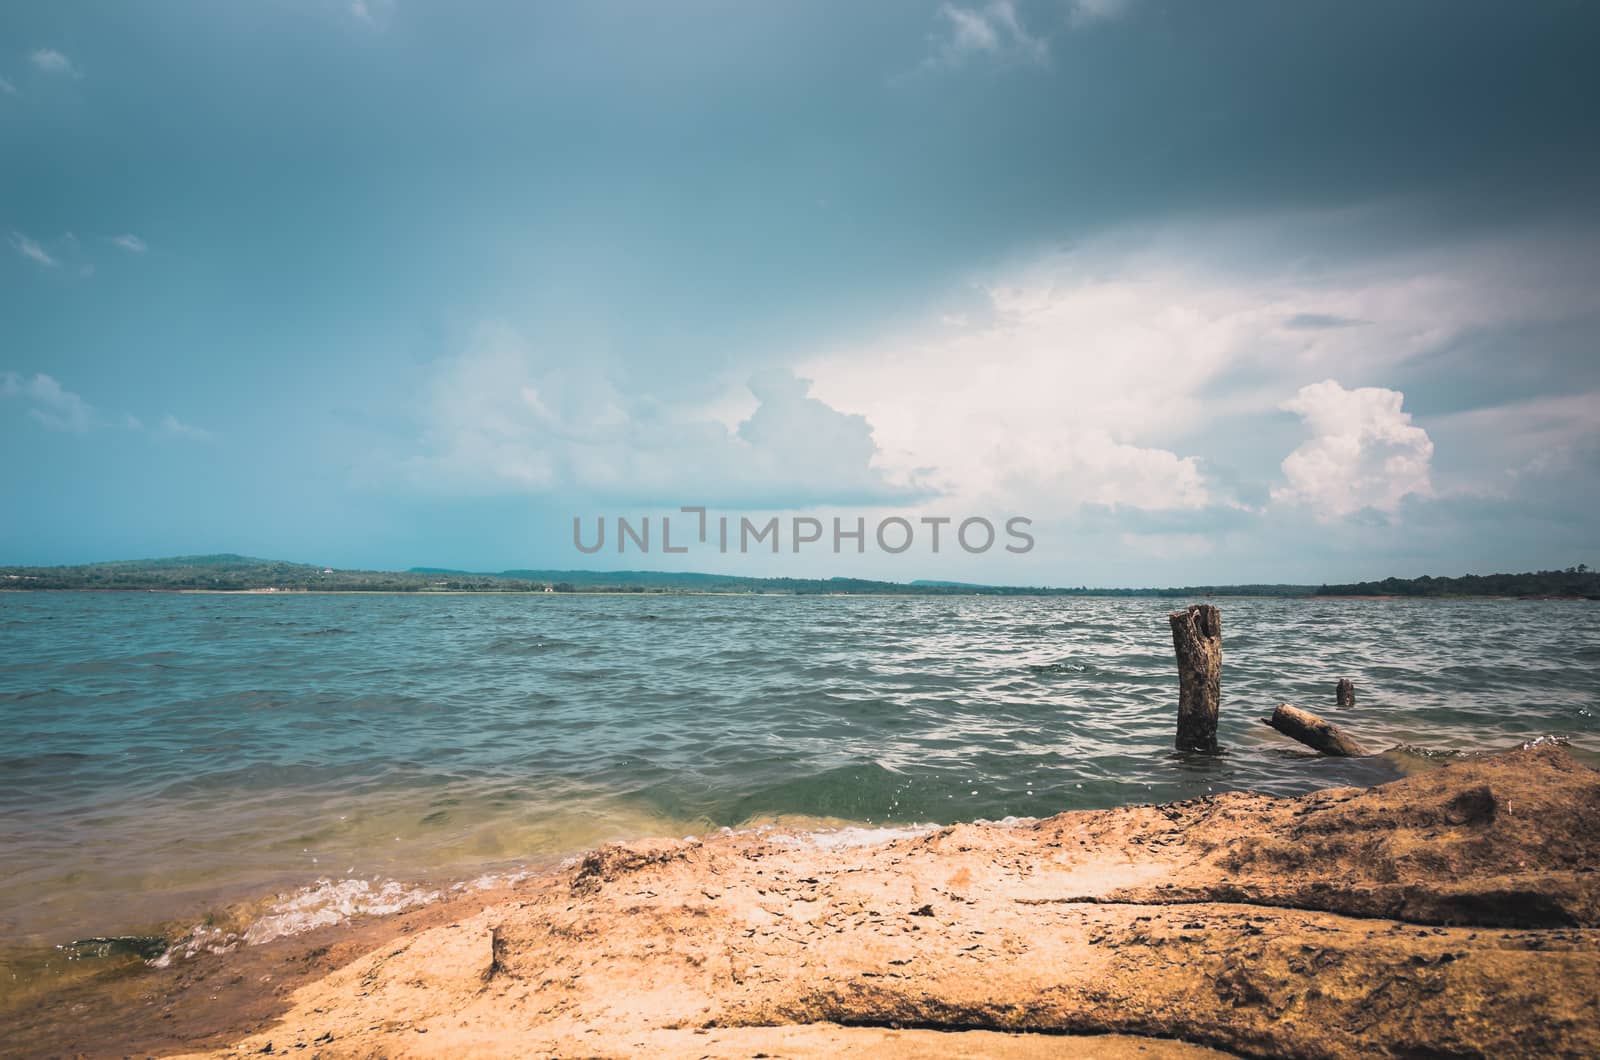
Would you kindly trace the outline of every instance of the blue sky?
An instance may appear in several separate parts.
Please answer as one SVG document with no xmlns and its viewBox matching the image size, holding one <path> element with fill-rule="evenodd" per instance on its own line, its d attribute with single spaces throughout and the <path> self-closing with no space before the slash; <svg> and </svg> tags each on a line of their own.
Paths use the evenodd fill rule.
<svg viewBox="0 0 1600 1060">
<path fill-rule="evenodd" d="M 279 0 L 270 4 L 17 2 L 0 9 L 0 563 L 52 563 L 226 550 L 345 566 L 654 567 L 1090 585 L 1326 580 L 1593 564 L 1600 487 L 1600 144 L 1596 9 L 1577 3 L 1191 3 L 1121 0 L 834 3 L 421 3 L 414 0 Z M 683 505 L 793 517 L 1030 516 L 1038 543 L 1030 554 L 795 554 L 584 557 L 571 546 L 572 517 L 660 514 Z"/>
</svg>

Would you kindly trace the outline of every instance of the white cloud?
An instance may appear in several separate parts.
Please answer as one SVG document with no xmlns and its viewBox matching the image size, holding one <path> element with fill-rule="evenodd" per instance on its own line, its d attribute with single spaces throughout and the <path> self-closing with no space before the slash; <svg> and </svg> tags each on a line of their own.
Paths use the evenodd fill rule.
<svg viewBox="0 0 1600 1060">
<path fill-rule="evenodd" d="M 121 235 L 113 238 L 112 243 L 132 253 L 141 254 L 147 250 L 147 244 L 137 236 L 130 233 Z"/>
<path fill-rule="evenodd" d="M 45 250 L 39 242 L 19 232 L 12 232 L 10 239 L 11 244 L 19 253 L 41 265 L 53 268 L 58 266 L 59 262 Z"/>
<path fill-rule="evenodd" d="M 31 53 L 30 60 L 39 71 L 49 74 L 79 76 L 79 71 L 67 56 L 55 49 L 43 48 Z"/>
<path fill-rule="evenodd" d="M 29 404 L 28 416 L 49 429 L 83 433 L 96 424 L 93 409 L 76 394 L 65 390 L 53 377 L 40 373 L 30 379 L 13 372 L 0 373 L 0 396 L 20 398 Z"/>
<path fill-rule="evenodd" d="M 941 32 L 935 43 L 935 54 L 929 61 L 935 65 L 961 65 L 977 54 L 1019 62 L 1038 63 L 1048 59 L 1049 49 L 1047 40 L 1030 33 L 1023 24 L 1012 0 L 990 0 L 979 7 L 962 7 L 949 2 L 940 7 Z"/>
<path fill-rule="evenodd" d="M 1274 502 L 1306 505 L 1322 520 L 1345 516 L 1368 508 L 1393 513 L 1407 496 L 1431 496 L 1430 468 L 1434 447 L 1426 431 L 1412 424 L 1410 415 L 1402 410 L 1403 394 L 1391 389 L 1365 387 L 1347 390 L 1331 379 L 1303 387 L 1280 407 L 1299 415 L 1313 435 L 1281 462 L 1287 484 L 1272 491 Z"/>
<path fill-rule="evenodd" d="M 938 8 L 939 31 L 933 35 L 933 54 L 925 61 L 928 67 L 954 67 L 964 65 L 976 57 L 1022 64 L 1042 64 L 1050 59 L 1049 33 L 1032 33 L 1025 25 L 1015 0 L 988 0 L 968 7 L 949 1 Z M 1066 0 L 1066 27 L 1076 29 L 1121 17 L 1131 5 L 1131 0 Z"/>
<path fill-rule="evenodd" d="M 174 415 L 167 414 L 160 423 L 157 433 L 165 436 L 190 440 L 208 440 L 213 437 L 211 432 L 179 421 Z"/>
<path fill-rule="evenodd" d="M 1068 7 L 1069 24 L 1078 27 L 1101 21 L 1108 21 L 1122 16 L 1131 7 L 1131 0 L 1069 0 Z"/>
<path fill-rule="evenodd" d="M 354 18 L 370 25 L 376 25 L 388 17 L 394 7 L 393 0 L 351 0 L 349 11 Z"/>
<path fill-rule="evenodd" d="M 734 429 L 705 415 L 624 391 L 598 363 L 570 356 L 544 355 L 507 328 L 485 328 L 463 354 L 441 361 L 429 388 L 422 453 L 402 461 L 412 481 L 434 488 L 472 493 L 567 492 L 618 498 L 634 503 L 762 505 L 775 508 L 825 503 L 856 504 L 922 495 L 913 482 L 888 478 L 872 464 L 877 448 L 865 417 L 840 413 L 808 394 L 809 383 L 785 373 L 762 373 L 749 384 L 758 404 Z"/>
<path fill-rule="evenodd" d="M 1367 511 L 1406 516 L 1406 528 L 1422 528 L 1445 496 L 1464 493 L 1437 464 L 1477 427 L 1466 421 L 1448 439 L 1413 422 L 1397 389 L 1347 389 L 1335 381 L 1402 380 L 1413 405 L 1436 360 L 1482 330 L 1556 319 L 1585 303 L 1569 263 L 1543 243 L 1536 269 L 1500 241 L 1391 258 L 1280 268 L 1276 241 L 1293 240 L 1299 218 L 1278 215 L 1256 226 L 1229 220 L 1114 234 L 1033 261 L 997 266 L 962 290 L 928 302 L 916 317 L 811 353 L 692 409 L 643 397 L 604 364 L 562 350 L 540 351 L 508 331 L 486 331 L 459 356 L 441 361 L 426 392 L 425 445 L 390 462 L 415 484 L 468 493 L 583 493 L 639 507 L 700 503 L 758 509 L 848 503 L 901 513 L 1018 513 L 1033 517 L 1063 580 L 1103 582 L 1100 564 L 1171 556 L 1171 571 L 1129 576 L 1205 580 L 1209 575 L 1176 565 L 1190 557 L 1284 578 L 1254 550 L 1310 581 L 1326 574 L 1280 543 L 1298 536 L 1318 549 L 1359 539 L 1392 549 L 1405 539 L 1395 520 L 1340 518 Z M 1511 410 L 1484 423 L 1495 438 L 1532 417 L 1562 412 L 1575 461 L 1593 460 L 1592 406 L 1573 400 L 1554 410 Z M 1443 379 L 1423 397 L 1435 408 L 1460 398 Z"/>
<path fill-rule="evenodd" d="M 0 78 L 0 94 L 9 95 L 15 95 L 19 92 L 14 85 L 8 80 L 4 78 Z"/>
<path fill-rule="evenodd" d="M 79 433 L 104 428 L 122 428 L 137 432 L 145 432 L 145 423 L 131 413 L 124 413 L 120 420 L 102 418 L 91 405 L 75 393 L 67 390 L 52 376 L 40 373 L 28 378 L 14 371 L 0 372 L 0 398 L 16 398 L 26 403 L 28 417 L 49 429 Z M 169 413 L 149 432 L 154 435 L 192 440 L 206 440 L 213 437 L 211 432 L 182 422 Z"/>
<path fill-rule="evenodd" d="M 1231 501 L 1209 482 L 1196 456 L 1176 452 L 1159 440 L 1205 414 L 1197 395 L 1222 369 L 1241 356 L 1251 317 L 1248 304 L 1224 293 L 1184 286 L 1178 277 L 1153 271 L 1138 279 L 1114 278 L 1054 261 L 1013 273 L 976 291 L 982 304 L 967 314 L 938 311 L 934 318 L 962 320 L 823 354 L 802 364 L 800 371 L 816 380 L 816 394 L 837 408 L 861 412 L 875 425 L 884 471 L 905 476 L 929 467 L 928 480 L 975 505 L 989 499 L 1066 512 L 1084 504 L 1157 510 L 1195 509 Z"/>
<path fill-rule="evenodd" d="M 1562 249 L 1541 242 L 1538 255 L 1515 240 L 1317 269 L 1255 268 L 1250 262 L 1281 260 L 1275 248 L 1303 226 L 1328 223 L 1324 217 L 1277 216 L 1255 224 L 1230 220 L 1118 233 L 979 278 L 965 294 L 930 304 L 922 318 L 898 323 L 884 334 L 813 352 L 795 370 L 815 382 L 811 393 L 834 408 L 867 416 L 881 451 L 874 462 L 889 476 L 912 476 L 974 506 L 990 501 L 1045 514 L 1091 504 L 1152 511 L 1264 507 L 1273 490 L 1324 511 L 1369 505 L 1389 512 L 1406 492 L 1427 493 L 1429 462 L 1419 448 L 1428 432 L 1395 431 L 1401 448 L 1384 486 L 1363 480 L 1320 491 L 1306 473 L 1313 457 L 1331 460 L 1340 442 L 1310 443 L 1293 463 L 1298 477 L 1285 489 L 1279 458 L 1297 444 L 1280 415 L 1284 398 L 1314 379 L 1418 375 L 1421 362 L 1482 329 L 1562 318 L 1588 297 L 1572 277 L 1583 273 Z M 1382 446 L 1381 437 L 1357 434 L 1355 468 Z"/>
</svg>

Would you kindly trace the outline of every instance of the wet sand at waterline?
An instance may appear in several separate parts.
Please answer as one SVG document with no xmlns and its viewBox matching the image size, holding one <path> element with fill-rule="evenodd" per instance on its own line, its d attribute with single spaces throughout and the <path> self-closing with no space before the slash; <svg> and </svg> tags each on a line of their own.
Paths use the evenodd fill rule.
<svg viewBox="0 0 1600 1060">
<path fill-rule="evenodd" d="M 348 1056 L 545 1055 L 823 1056 L 846 1049 L 879 1056 L 1198 1055 L 1199 1046 L 1255 1056 L 1594 1055 L 1600 1052 L 1600 829 L 1600 774 L 1549 744 L 1472 759 L 1376 788 L 1338 788 L 1291 798 L 1233 792 L 1173 804 L 1066 813 L 1043 820 L 951 826 L 881 842 L 781 831 L 607 845 L 552 872 L 392 918 L 213 957 L 202 953 L 153 978 L 55 996 L 17 1019 L 11 1044 L 21 1052 Z"/>
</svg>

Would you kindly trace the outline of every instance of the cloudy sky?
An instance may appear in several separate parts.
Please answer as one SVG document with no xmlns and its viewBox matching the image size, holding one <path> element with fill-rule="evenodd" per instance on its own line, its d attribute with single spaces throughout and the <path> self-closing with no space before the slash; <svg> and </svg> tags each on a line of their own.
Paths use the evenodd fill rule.
<svg viewBox="0 0 1600 1060">
<path fill-rule="evenodd" d="M 1600 63 L 1600 8 L 1582 3 L 1055 0 L 507 3 L 346 0 L 117 4 L 6 3 L 0 15 L 0 563 L 54 563 L 225 550 L 344 566 L 643 567 L 1101 585 L 1328 580 L 1600 563 Z M 666 513 L 684 505 L 791 518 L 1031 517 L 1033 552 L 849 554 L 583 556 L 572 547 L 572 518 Z"/>
</svg>

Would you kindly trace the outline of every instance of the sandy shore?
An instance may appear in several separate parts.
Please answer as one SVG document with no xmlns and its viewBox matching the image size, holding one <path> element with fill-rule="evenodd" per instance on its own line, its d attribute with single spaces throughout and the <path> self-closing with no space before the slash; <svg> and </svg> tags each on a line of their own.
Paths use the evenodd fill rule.
<svg viewBox="0 0 1600 1060">
<path fill-rule="evenodd" d="M 601 848 L 567 869 L 499 891 L 324 935 L 193 962 L 161 981 L 132 981 L 108 1024 L 90 994 L 39 1007 L 11 1043 L 36 1052 L 342 1056 L 821 1056 L 851 1050 L 873 1056 L 1201 1056 L 1215 1049 L 1255 1056 L 1600 1055 L 1600 775 L 1546 746 L 1459 763 L 1375 789 L 1335 789 L 1290 800 L 1237 793 L 1166 806 L 1069 813 L 1038 822 L 955 826 L 881 845 L 852 847 L 785 833 L 642 842 Z"/>
</svg>

